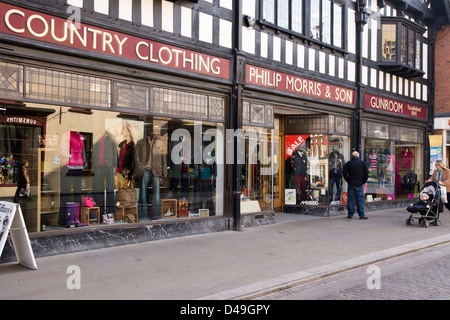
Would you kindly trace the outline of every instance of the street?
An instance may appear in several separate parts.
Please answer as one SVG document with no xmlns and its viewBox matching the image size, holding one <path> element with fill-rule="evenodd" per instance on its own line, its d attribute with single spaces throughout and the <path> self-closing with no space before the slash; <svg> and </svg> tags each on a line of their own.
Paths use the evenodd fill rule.
<svg viewBox="0 0 450 320">
<path fill-rule="evenodd" d="M 383 261 L 379 263 L 351 270 L 268 295 L 260 298 L 266 300 L 388 300 L 450 300 L 450 243 L 447 243 Z"/>
</svg>

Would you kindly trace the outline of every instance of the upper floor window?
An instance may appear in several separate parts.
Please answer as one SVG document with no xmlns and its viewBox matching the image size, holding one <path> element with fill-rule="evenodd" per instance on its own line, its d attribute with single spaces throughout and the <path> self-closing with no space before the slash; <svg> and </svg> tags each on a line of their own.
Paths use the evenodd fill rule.
<svg viewBox="0 0 450 320">
<path fill-rule="evenodd" d="M 300 33 L 327 44 L 337 47 L 342 47 L 343 25 L 344 21 L 343 16 L 344 12 L 343 8 L 343 4 L 335 0 L 262 0 L 262 6 L 261 10 L 263 21 L 273 24 L 281 28 Z M 309 8 L 307 13 L 304 8 Z"/>
<path fill-rule="evenodd" d="M 408 78 L 420 76 L 424 74 L 422 65 L 423 47 L 423 34 L 425 30 L 423 27 L 411 21 L 401 17 L 382 17 L 381 40 L 381 61 L 379 66 L 387 72 Z"/>
</svg>

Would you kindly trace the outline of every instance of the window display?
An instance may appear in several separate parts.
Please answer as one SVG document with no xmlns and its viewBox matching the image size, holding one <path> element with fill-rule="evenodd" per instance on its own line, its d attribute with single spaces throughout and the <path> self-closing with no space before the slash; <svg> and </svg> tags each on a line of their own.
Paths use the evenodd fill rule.
<svg viewBox="0 0 450 320">
<path fill-rule="evenodd" d="M 378 139 L 366 138 L 364 141 L 364 157 L 369 169 L 369 178 L 365 187 L 366 202 L 402 199 L 411 199 L 417 197 L 421 187 L 419 181 L 423 181 L 422 148 L 422 138 L 421 131 L 416 129 L 373 122 L 368 122 L 363 125 L 367 128 L 367 136 L 378 137 Z"/>
<path fill-rule="evenodd" d="M 49 106 L 29 104 L 27 111 L 31 114 L 35 110 L 48 110 L 36 126 L 24 126 L 2 121 L 0 129 L 2 162 L 2 181 L 0 189 L 0 199 L 13 202 L 17 188 L 17 177 L 21 161 L 29 158 L 30 198 L 25 201 L 22 196 L 18 200 L 27 216 L 29 232 L 70 228 L 86 227 L 91 225 L 121 223 L 136 223 L 159 219 L 205 217 L 223 214 L 224 170 L 224 125 L 220 123 L 184 120 L 168 117 L 132 114 L 99 110 L 81 111 L 66 107 L 60 107 L 56 110 Z M 271 192 L 270 185 L 265 193 Z"/>
<path fill-rule="evenodd" d="M 286 144 L 285 173 L 285 187 L 286 193 L 290 195 L 289 199 L 285 198 L 286 204 L 299 204 L 308 205 L 329 204 L 336 205 L 341 203 L 341 196 L 345 188 L 342 176 L 342 172 L 345 161 L 345 154 L 349 154 L 349 138 L 344 136 L 334 135 L 315 134 L 313 135 L 285 135 Z"/>
<path fill-rule="evenodd" d="M 267 211 L 273 209 L 273 182 L 275 170 L 274 159 L 275 150 L 279 147 L 273 144 L 274 138 L 274 130 L 257 127 L 244 126 L 243 130 L 245 138 L 245 164 L 242 165 L 241 172 L 241 183 L 242 187 L 241 206 L 241 213 Z"/>
</svg>

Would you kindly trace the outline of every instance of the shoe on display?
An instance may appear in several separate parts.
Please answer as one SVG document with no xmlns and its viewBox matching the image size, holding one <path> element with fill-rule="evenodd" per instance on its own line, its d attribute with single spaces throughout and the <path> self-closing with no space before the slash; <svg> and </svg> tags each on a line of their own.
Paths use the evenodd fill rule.
<svg viewBox="0 0 450 320">
<path fill-rule="evenodd" d="M 174 215 L 174 213 L 171 209 L 170 207 L 168 210 L 164 215 L 164 217 L 170 217 Z"/>
</svg>

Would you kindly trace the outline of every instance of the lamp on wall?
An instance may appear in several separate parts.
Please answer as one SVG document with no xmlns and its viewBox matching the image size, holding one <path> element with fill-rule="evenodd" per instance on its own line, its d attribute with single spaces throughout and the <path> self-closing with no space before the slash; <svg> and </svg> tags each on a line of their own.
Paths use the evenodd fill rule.
<svg viewBox="0 0 450 320">
<path fill-rule="evenodd" d="M 246 15 L 244 18 L 245 24 L 248 28 L 249 27 L 253 28 L 254 27 L 256 23 L 256 19 L 253 17 Z"/>
</svg>

